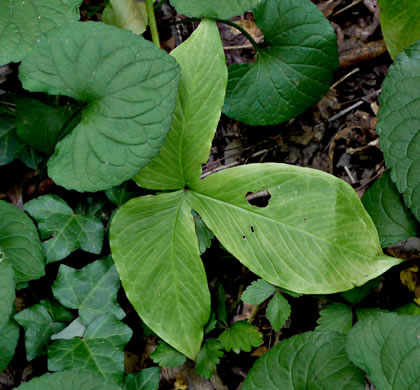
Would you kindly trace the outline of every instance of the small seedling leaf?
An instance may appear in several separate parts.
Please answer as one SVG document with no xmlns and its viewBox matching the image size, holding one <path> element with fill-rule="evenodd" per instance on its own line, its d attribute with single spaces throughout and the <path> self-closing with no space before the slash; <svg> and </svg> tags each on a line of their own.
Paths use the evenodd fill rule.
<svg viewBox="0 0 420 390">
<path fill-rule="evenodd" d="M 259 305 L 272 295 L 276 291 L 276 287 L 268 283 L 262 279 L 258 279 L 250 284 L 243 293 L 241 297 L 241 300 L 246 303 L 252 305 Z"/>
<path fill-rule="evenodd" d="M 263 341 L 263 335 L 261 334 L 256 326 L 252 325 L 245 321 L 236 321 L 230 328 L 225 330 L 218 338 L 222 345 L 224 349 L 228 352 L 232 350 L 238 354 L 242 351 L 249 352 L 251 351 L 252 347 L 258 347 Z"/>
<path fill-rule="evenodd" d="M 277 292 L 270 301 L 267 306 L 266 313 L 267 319 L 269 320 L 272 327 L 274 331 L 279 331 L 284 325 L 289 317 L 291 313 L 291 307 L 286 298 L 281 294 Z"/>
<path fill-rule="evenodd" d="M 162 341 L 159 341 L 157 346 L 154 352 L 150 356 L 154 363 L 158 363 L 162 367 L 164 366 L 172 368 L 178 367 L 183 365 L 186 361 L 186 357 L 182 354 L 173 348 L 169 345 Z"/>
<path fill-rule="evenodd" d="M 160 369 L 157 367 L 151 367 L 142 370 L 139 372 L 127 375 L 125 379 L 124 388 L 126 390 L 158 390 L 160 379 Z"/>
<path fill-rule="evenodd" d="M 353 317 L 352 308 L 345 304 L 341 303 L 335 303 L 326 306 L 325 308 L 320 311 L 320 317 L 317 321 L 318 325 L 316 329 L 322 331 L 327 331 L 327 330 L 345 334 L 352 328 L 353 321 Z"/>
<path fill-rule="evenodd" d="M 224 354 L 223 350 L 222 352 L 223 347 L 219 340 L 213 339 L 209 339 L 203 346 L 199 353 L 197 357 L 196 364 L 196 369 L 198 374 L 202 377 L 209 379 L 212 377 L 213 373 L 220 361 L 220 359 Z"/>
</svg>

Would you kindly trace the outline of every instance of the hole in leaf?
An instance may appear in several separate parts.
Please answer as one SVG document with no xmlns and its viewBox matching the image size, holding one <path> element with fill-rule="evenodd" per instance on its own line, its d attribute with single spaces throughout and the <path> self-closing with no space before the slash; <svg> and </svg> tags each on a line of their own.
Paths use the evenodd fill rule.
<svg viewBox="0 0 420 390">
<path fill-rule="evenodd" d="M 246 240 L 246 236 L 244 235 L 242 235 L 242 239 L 245 240 Z"/>
<path fill-rule="evenodd" d="M 256 232 L 255 231 L 253 226 L 250 227 L 252 233 Z"/>
<path fill-rule="evenodd" d="M 266 190 L 260 190 L 260 191 L 253 193 L 254 192 L 249 192 L 245 195 L 246 199 L 250 205 L 262 208 L 267 207 L 271 198 L 271 194 Z"/>
</svg>

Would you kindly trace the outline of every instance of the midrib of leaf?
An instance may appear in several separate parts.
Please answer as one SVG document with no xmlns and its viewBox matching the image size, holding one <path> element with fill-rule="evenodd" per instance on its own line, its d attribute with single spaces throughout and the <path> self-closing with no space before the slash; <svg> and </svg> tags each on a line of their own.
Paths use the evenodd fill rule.
<svg viewBox="0 0 420 390">
<path fill-rule="evenodd" d="M 83 301 L 81 303 L 80 301 L 80 306 L 82 306 L 83 306 L 90 297 L 93 292 L 96 291 L 97 287 L 98 286 L 100 285 L 102 281 L 106 278 L 109 272 L 112 267 L 112 265 L 106 272 L 99 280 L 90 291 Z M 80 307 L 82 308 L 84 307 Z M 94 311 L 93 309 L 92 311 Z"/>
<path fill-rule="evenodd" d="M 57 239 L 62 237 L 62 235 L 64 235 L 65 230 L 75 217 L 75 215 L 69 215 L 68 221 L 67 221 L 63 227 L 58 233 L 58 234 L 54 236 L 53 233 L 50 237 L 52 238 L 47 239 L 45 242 L 52 240 L 53 240 L 52 244 L 49 251 L 48 250 L 47 254 L 53 247 L 54 249 L 57 242 Z M 66 214 L 61 214 L 64 215 L 68 215 Z M 74 248 L 74 245 L 73 246 Z"/>
</svg>

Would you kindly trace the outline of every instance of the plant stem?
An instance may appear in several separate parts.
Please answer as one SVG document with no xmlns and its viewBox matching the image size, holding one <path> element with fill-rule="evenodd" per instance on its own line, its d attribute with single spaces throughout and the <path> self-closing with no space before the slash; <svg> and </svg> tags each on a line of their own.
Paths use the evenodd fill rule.
<svg viewBox="0 0 420 390">
<path fill-rule="evenodd" d="M 248 31 L 239 25 L 229 20 L 221 19 L 215 19 L 217 22 L 226 24 L 231 26 L 237 29 L 238 30 L 249 40 L 256 52 L 260 52 L 258 51 L 260 50 L 258 44 L 248 32 Z"/>
<path fill-rule="evenodd" d="M 149 21 L 149 24 L 151 32 L 153 42 L 159 49 L 160 47 L 160 41 L 156 21 L 153 4 L 153 0 L 146 0 L 146 8 Z"/>
</svg>

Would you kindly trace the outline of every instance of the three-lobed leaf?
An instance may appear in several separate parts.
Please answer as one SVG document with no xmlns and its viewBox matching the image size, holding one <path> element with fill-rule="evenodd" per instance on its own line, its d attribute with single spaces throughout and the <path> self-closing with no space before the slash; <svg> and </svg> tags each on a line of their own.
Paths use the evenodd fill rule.
<svg viewBox="0 0 420 390">
<path fill-rule="evenodd" d="M 229 81 L 227 86 L 226 99 L 223 110 L 225 114 L 239 121 L 252 125 L 267 125 L 286 121 L 295 117 L 309 107 L 319 101 L 329 88 L 334 72 L 338 67 L 337 39 L 333 29 L 317 7 L 309 0 L 265 0 L 256 7 L 254 12 L 256 24 L 264 32 L 265 44 L 259 48 L 256 62 L 248 64 L 237 64 L 229 67 Z"/>
<path fill-rule="evenodd" d="M 39 39 L 21 65 L 19 76 L 25 89 L 34 92 L 43 92 L 68 96 L 78 100 L 84 104 L 81 114 L 81 120 L 74 130 L 56 145 L 55 153 L 48 162 L 49 176 L 59 185 L 80 191 L 95 191 L 107 189 L 128 180 L 157 155 L 164 142 L 171 123 L 171 115 L 175 107 L 176 89 L 179 79 L 179 69 L 174 59 L 145 39 L 130 32 L 100 23 L 87 22 L 72 24 L 55 29 Z"/>
</svg>

